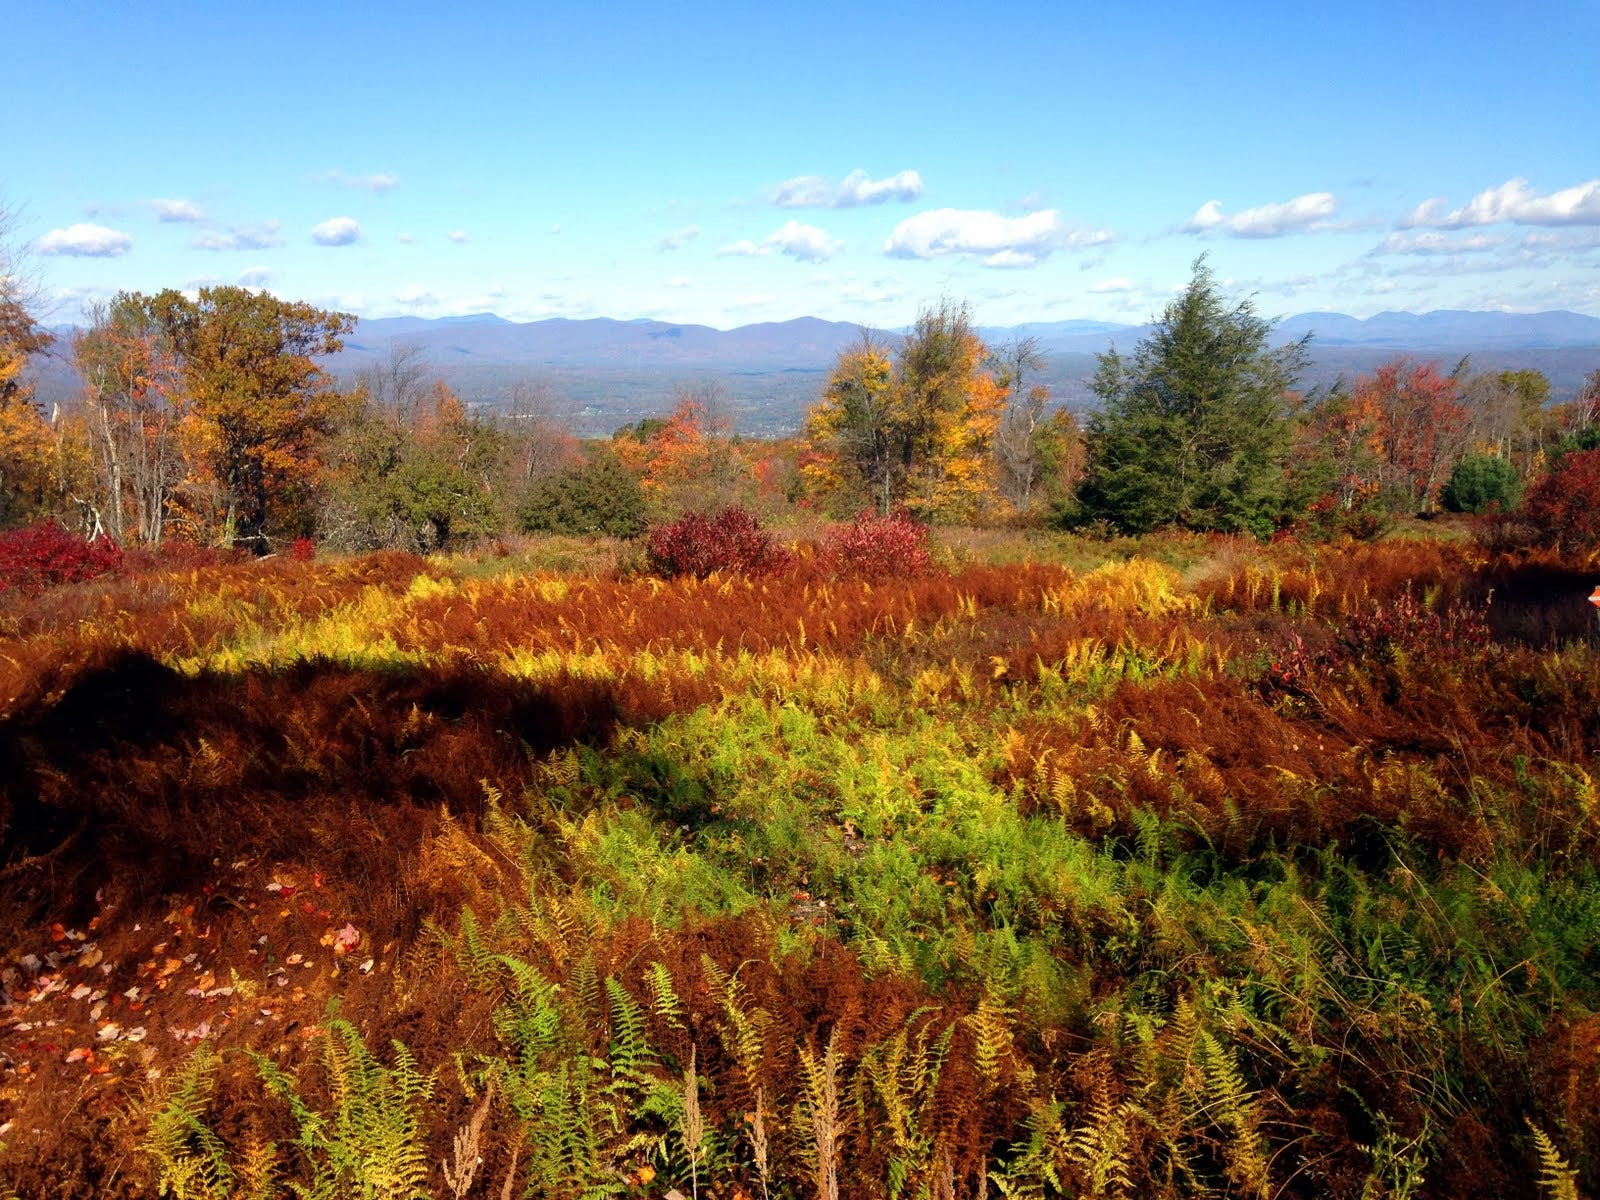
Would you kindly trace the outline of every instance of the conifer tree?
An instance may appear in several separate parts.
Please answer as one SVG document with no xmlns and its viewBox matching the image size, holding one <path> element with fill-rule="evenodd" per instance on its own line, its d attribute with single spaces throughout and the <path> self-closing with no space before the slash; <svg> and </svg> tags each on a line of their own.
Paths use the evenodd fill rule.
<svg viewBox="0 0 1600 1200">
<path fill-rule="evenodd" d="M 1128 359 L 1113 350 L 1101 356 L 1092 385 L 1104 408 L 1089 421 L 1089 465 L 1077 515 L 1080 520 L 1103 519 L 1128 532 L 1143 532 L 1169 523 L 1197 530 L 1246 531 L 1265 537 L 1284 511 L 1285 463 L 1290 452 L 1295 382 L 1306 361 L 1307 338 L 1274 349 L 1270 344 L 1272 323 L 1257 316 L 1249 300 L 1229 307 L 1203 256 L 1195 262 L 1191 282 Z"/>
</svg>

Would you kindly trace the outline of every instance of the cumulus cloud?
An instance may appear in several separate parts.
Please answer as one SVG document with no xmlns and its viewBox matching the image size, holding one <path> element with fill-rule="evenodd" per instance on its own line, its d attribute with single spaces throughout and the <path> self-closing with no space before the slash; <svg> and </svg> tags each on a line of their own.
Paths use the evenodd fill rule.
<svg viewBox="0 0 1600 1200">
<path fill-rule="evenodd" d="M 1378 255 L 1400 254 L 1424 255 L 1486 252 L 1503 245 L 1503 238 L 1480 234 L 1461 238 L 1452 238 L 1441 232 L 1404 233 L 1399 232 L 1388 235 L 1371 253 Z"/>
<path fill-rule="evenodd" d="M 463 230 L 458 229 L 450 232 L 447 237 L 452 243 L 461 244 L 468 242 L 468 234 Z"/>
<path fill-rule="evenodd" d="M 197 203 L 189 199 L 175 198 L 155 198 L 146 202 L 161 223 L 198 223 L 205 220 L 205 213 Z"/>
<path fill-rule="evenodd" d="M 335 169 L 323 173 L 319 178 L 323 181 L 339 186 L 354 188 L 380 193 L 393 189 L 399 184 L 399 176 L 390 172 L 356 175 L 351 175 Z"/>
<path fill-rule="evenodd" d="M 131 247 L 133 239 L 126 233 L 93 223 L 77 223 L 64 228 L 51 230 L 34 245 L 37 252 L 43 255 L 111 258 L 123 256 Z"/>
<path fill-rule="evenodd" d="M 700 227 L 696 225 L 691 225 L 679 229 L 665 235 L 658 240 L 656 246 L 658 252 L 668 252 L 678 250 L 699 236 L 701 232 Z"/>
<path fill-rule="evenodd" d="M 1220 200 L 1207 201 L 1179 230 L 1193 234 L 1223 233 L 1230 236 L 1248 238 L 1270 238 L 1305 232 L 1317 232 L 1333 228 L 1330 219 L 1338 209 L 1337 198 L 1330 192 L 1308 193 L 1283 203 L 1267 204 L 1230 214 L 1224 212 Z"/>
<path fill-rule="evenodd" d="M 683 275 L 674 275 L 668 281 L 666 287 L 677 289 L 685 289 L 693 286 L 693 278 Z"/>
<path fill-rule="evenodd" d="M 843 208 L 882 204 L 890 201 L 907 202 L 920 198 L 924 189 L 922 178 L 916 170 L 903 170 L 881 180 L 873 180 L 865 170 L 856 169 L 839 181 L 816 175 L 799 176 L 782 182 L 773 189 L 772 200 L 776 206 L 784 208 Z"/>
<path fill-rule="evenodd" d="M 1544 196 L 1533 191 L 1525 178 L 1514 178 L 1499 186 L 1481 192 L 1460 208 L 1446 212 L 1447 202 L 1441 198 L 1430 199 L 1419 205 L 1398 223 L 1401 229 L 1420 227 L 1453 229 L 1506 222 L 1525 225 L 1600 225 L 1600 177 Z"/>
<path fill-rule="evenodd" d="M 312 231 L 312 238 L 319 245 L 332 247 L 349 245 L 358 241 L 361 235 L 360 224 L 348 215 L 328 219 L 315 226 Z"/>
<path fill-rule="evenodd" d="M 950 255 L 980 257 L 986 266 L 997 268 L 1019 268 L 1035 266 L 1060 247 L 1079 248 L 1110 242 L 1112 235 L 1108 230 L 1066 231 L 1057 210 L 1044 210 L 1012 218 L 990 211 L 945 209 L 922 212 L 899 223 L 885 242 L 884 252 L 891 257 L 926 259 Z"/>
<path fill-rule="evenodd" d="M 791 220 L 758 243 L 745 239 L 721 247 L 716 254 L 722 257 L 732 256 L 761 257 L 775 252 L 800 261 L 818 263 L 828 260 L 843 248 L 843 242 L 833 237 L 818 227 Z"/>
<path fill-rule="evenodd" d="M 240 273 L 238 282 L 243 286 L 257 288 L 265 288 L 273 276 L 273 272 L 265 266 L 254 266 Z"/>
<path fill-rule="evenodd" d="M 415 243 L 415 238 L 410 232 L 403 232 L 397 235 L 397 242 L 408 245 Z"/>
<path fill-rule="evenodd" d="M 1109 294 L 1131 292 L 1137 288 L 1134 282 L 1124 277 L 1115 277 L 1099 281 L 1090 286 L 1087 290 L 1092 294 Z"/>
<path fill-rule="evenodd" d="M 238 226 L 217 230 L 208 230 L 197 234 L 191 243 L 193 248 L 211 251 L 223 251 L 247 249 L 270 249 L 281 245 L 280 224 L 276 221 L 267 221 L 254 225 Z"/>
<path fill-rule="evenodd" d="M 817 227 L 791 220 L 765 239 L 763 244 L 786 256 L 805 262 L 821 262 L 830 258 L 842 248 L 843 243 Z"/>
</svg>

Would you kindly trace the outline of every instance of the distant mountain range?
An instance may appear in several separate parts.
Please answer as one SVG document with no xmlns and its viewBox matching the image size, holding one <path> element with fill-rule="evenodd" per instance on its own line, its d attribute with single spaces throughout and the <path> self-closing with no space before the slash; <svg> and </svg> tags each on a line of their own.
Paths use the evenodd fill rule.
<svg viewBox="0 0 1600 1200">
<path fill-rule="evenodd" d="M 861 326 L 809 317 L 719 330 L 708 326 L 644 320 L 553 319 L 517 324 L 490 313 L 433 320 L 413 317 L 383 318 L 361 322 L 343 354 L 332 360 L 336 370 L 356 368 L 386 356 L 392 342 L 414 343 L 439 367 L 467 362 L 556 367 L 736 366 L 748 369 L 826 368 L 843 349 L 861 340 Z M 1314 345 L 1469 353 L 1510 350 L 1600 348 L 1600 319 L 1566 311 L 1524 314 L 1440 310 L 1424 314 L 1393 312 L 1362 319 L 1336 313 L 1303 313 L 1280 320 L 1274 335 L 1285 342 L 1311 333 Z M 981 333 L 994 344 L 1033 336 L 1045 353 L 1093 354 L 1115 344 L 1126 351 L 1149 332 L 1150 326 L 1075 320 L 982 328 Z M 873 337 L 893 343 L 899 331 L 873 330 Z"/>
<path fill-rule="evenodd" d="M 861 341 L 861 326 L 809 317 L 726 329 L 651 320 L 553 319 L 520 323 L 485 313 L 434 319 L 407 317 L 362 320 L 328 367 L 345 377 L 387 360 L 394 345 L 414 345 L 432 368 L 468 401 L 489 407 L 503 405 L 520 382 L 541 384 L 583 433 L 607 433 L 623 423 L 670 409 L 676 390 L 712 383 L 719 385 L 738 427 L 751 434 L 795 430 L 838 352 Z M 1421 314 L 1390 312 L 1364 319 L 1316 311 L 1283 318 L 1275 327 L 1275 339 L 1284 342 L 1312 334 L 1309 384 L 1326 384 L 1367 371 L 1400 354 L 1454 364 L 1467 355 L 1474 370 L 1538 368 L 1548 374 L 1557 400 L 1572 396 L 1587 373 L 1600 368 L 1600 319 L 1567 311 L 1526 314 L 1443 310 Z M 1050 363 L 1043 375 L 1057 397 L 1074 409 L 1093 403 L 1086 384 L 1095 367 L 1094 355 L 1112 346 L 1129 353 L 1152 327 L 1070 319 L 979 329 L 992 345 L 1032 336 Z M 45 361 L 35 372 L 41 400 L 63 399 L 80 385 L 65 357 Z M 903 332 L 873 329 L 869 335 L 892 346 Z"/>
</svg>

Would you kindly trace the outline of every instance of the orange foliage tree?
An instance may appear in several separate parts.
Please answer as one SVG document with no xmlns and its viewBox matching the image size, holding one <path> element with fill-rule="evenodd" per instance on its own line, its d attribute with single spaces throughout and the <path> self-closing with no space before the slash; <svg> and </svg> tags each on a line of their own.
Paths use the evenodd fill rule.
<svg viewBox="0 0 1600 1200">
<path fill-rule="evenodd" d="M 82 487 L 86 459 L 80 427 L 69 419 L 47 419 L 33 400 L 32 388 L 22 377 L 28 357 L 49 347 L 53 337 L 36 324 L 8 270 L 6 257 L 0 253 L 0 525 L 22 524 L 55 514 L 69 506 L 74 493 Z"/>
<path fill-rule="evenodd" d="M 692 509 L 713 509 L 737 503 L 752 480 L 752 470 L 743 459 L 729 419 L 721 410 L 721 395 L 715 387 L 680 390 L 673 410 L 666 418 L 643 422 L 636 428 L 622 431 L 613 444 L 622 462 L 638 474 L 648 503 L 661 515 Z"/>
<path fill-rule="evenodd" d="M 143 302 L 179 358 L 186 410 L 179 432 L 189 472 L 182 494 L 198 534 L 230 544 L 243 541 L 262 549 L 276 508 L 291 506 L 315 478 L 322 446 L 345 403 L 313 359 L 342 349 L 342 336 L 353 328 L 355 318 L 237 287 L 202 288 L 195 300 L 169 289 Z"/>
</svg>

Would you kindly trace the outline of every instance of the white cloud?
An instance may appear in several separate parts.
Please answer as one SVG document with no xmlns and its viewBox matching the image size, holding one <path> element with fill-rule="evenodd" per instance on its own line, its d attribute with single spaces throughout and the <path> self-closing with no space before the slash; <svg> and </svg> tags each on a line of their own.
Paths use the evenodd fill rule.
<svg viewBox="0 0 1600 1200">
<path fill-rule="evenodd" d="M 1038 265 L 1040 259 L 1034 252 L 1020 251 L 1007 248 L 983 258 L 984 266 L 997 269 L 1027 269 Z"/>
<path fill-rule="evenodd" d="M 775 252 L 801 261 L 817 263 L 828 260 L 843 247 L 843 243 L 817 227 L 791 220 L 758 243 L 745 239 L 722 246 L 717 252 L 718 257 L 763 257 Z"/>
<path fill-rule="evenodd" d="M 680 289 L 685 289 L 693 286 L 693 278 L 683 275 L 674 275 L 668 280 L 667 285 L 669 288 Z"/>
<path fill-rule="evenodd" d="M 341 216 L 328 219 L 315 226 L 312 231 L 312 238 L 317 244 L 330 247 L 350 245 L 358 241 L 361 235 L 360 225 L 355 219 L 345 216 Z"/>
<path fill-rule="evenodd" d="M 1506 222 L 1525 225 L 1600 225 L 1600 177 L 1547 195 L 1535 193 L 1524 178 L 1514 178 L 1499 186 L 1479 193 L 1461 208 L 1446 212 L 1446 201 L 1439 197 L 1424 201 L 1398 223 L 1402 230 L 1422 226 L 1440 229 L 1452 229 Z"/>
<path fill-rule="evenodd" d="M 400 305 L 412 308 L 434 307 L 439 303 L 438 297 L 418 284 L 404 289 L 396 295 L 395 300 Z"/>
<path fill-rule="evenodd" d="M 78 223 L 65 228 L 52 230 L 34 245 L 38 253 L 48 255 L 91 257 L 119 257 L 131 249 L 132 239 L 128 234 L 103 226 L 91 223 Z"/>
<path fill-rule="evenodd" d="M 763 245 L 775 249 L 781 254 L 805 262 L 821 262 L 830 258 L 843 247 L 843 242 L 832 237 L 820 228 L 791 220 L 764 240 Z"/>
<path fill-rule="evenodd" d="M 665 235 L 658 240 L 656 246 L 658 252 L 666 252 L 678 250 L 699 236 L 702 230 L 696 225 L 691 225 L 679 229 Z"/>
<path fill-rule="evenodd" d="M 265 288 L 273 276 L 273 272 L 265 266 L 254 266 L 240 273 L 238 282 L 243 286 L 257 288 Z"/>
<path fill-rule="evenodd" d="M 267 221 L 256 225 L 232 227 L 224 230 L 208 230 L 197 234 L 191 243 L 193 248 L 211 251 L 223 251 L 247 249 L 270 249 L 281 245 L 280 224 L 276 221 Z"/>
<path fill-rule="evenodd" d="M 448 238 L 452 243 L 461 244 L 468 242 L 468 234 L 463 230 L 458 229 L 453 231 L 448 234 Z"/>
<path fill-rule="evenodd" d="M 147 201 L 148 206 L 154 211 L 161 223 L 198 223 L 205 220 L 205 213 L 198 204 L 191 200 L 179 198 L 155 198 Z"/>
<path fill-rule="evenodd" d="M 1243 210 L 1232 215 L 1224 213 L 1220 200 L 1207 201 L 1180 229 L 1184 233 L 1201 234 L 1217 232 L 1244 238 L 1272 238 L 1300 232 L 1319 232 L 1333 227 L 1329 220 L 1338 209 L 1338 201 L 1331 192 L 1308 193 L 1282 203 L 1268 204 Z"/>
<path fill-rule="evenodd" d="M 407 245 L 414 244 L 415 240 L 414 236 L 408 232 L 403 232 L 397 235 L 397 241 Z"/>
<path fill-rule="evenodd" d="M 318 177 L 323 181 L 339 186 L 354 188 L 380 193 L 393 189 L 399 184 L 399 178 L 395 173 L 389 172 L 360 175 L 350 175 L 337 170 L 330 170 Z"/>
<path fill-rule="evenodd" d="M 924 189 L 922 178 L 916 170 L 903 170 L 881 180 L 873 180 L 866 171 L 858 169 L 836 182 L 822 176 L 810 175 L 795 177 L 777 185 L 772 194 L 772 203 L 781 208 L 842 208 L 881 204 L 890 201 L 908 202 L 920 198 Z"/>
<path fill-rule="evenodd" d="M 1110 242 L 1112 235 L 1108 230 L 1066 231 L 1057 210 L 1043 210 L 1017 217 L 1006 217 L 991 211 L 944 209 L 926 211 L 899 223 L 884 244 L 885 253 L 893 257 L 926 259 L 949 255 L 980 256 L 987 267 L 1014 268 L 1035 266 L 1060 247 L 1078 248 Z"/>
<path fill-rule="evenodd" d="M 1463 238 L 1452 238 L 1441 232 L 1402 233 L 1398 232 L 1389 234 L 1374 250 L 1373 254 L 1400 254 L 1423 255 L 1482 252 L 1495 249 L 1503 244 L 1504 239 L 1483 234 L 1473 235 Z"/>
<path fill-rule="evenodd" d="M 1115 277 L 1099 281 L 1089 287 L 1088 291 L 1092 294 L 1107 294 L 1131 292 L 1137 289 L 1134 282 L 1124 277 Z"/>
</svg>

